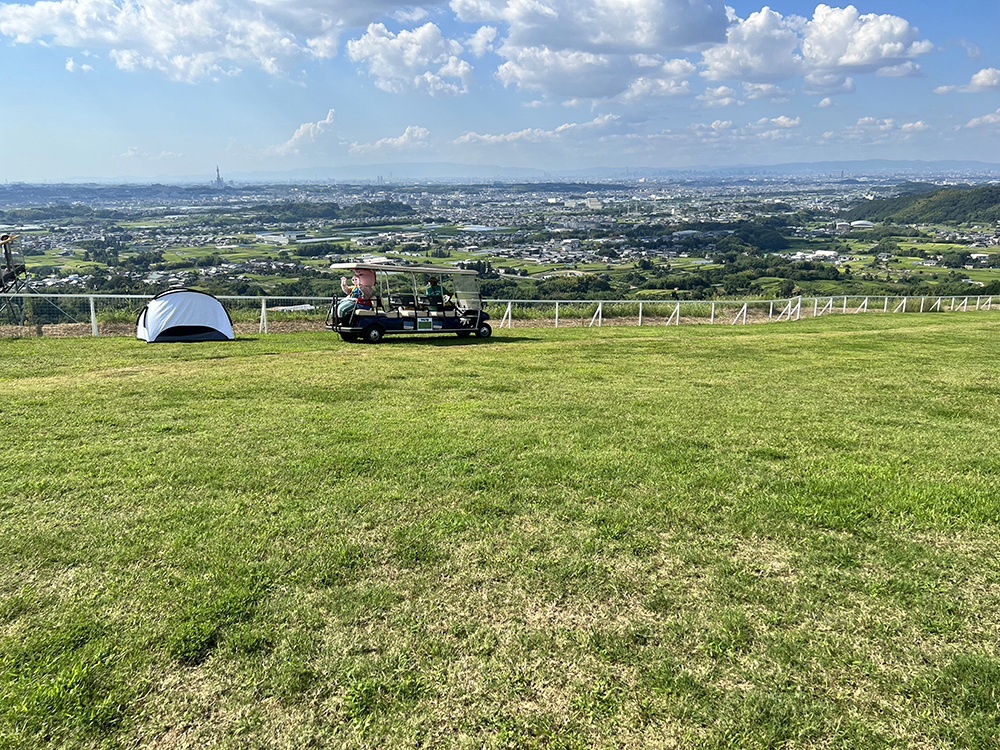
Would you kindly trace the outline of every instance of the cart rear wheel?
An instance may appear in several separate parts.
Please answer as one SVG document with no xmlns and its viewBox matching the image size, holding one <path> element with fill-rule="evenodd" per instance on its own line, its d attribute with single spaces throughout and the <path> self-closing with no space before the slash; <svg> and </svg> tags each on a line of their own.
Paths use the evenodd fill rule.
<svg viewBox="0 0 1000 750">
<path fill-rule="evenodd" d="M 487 338 L 491 336 L 492 332 L 491 326 L 487 323 L 481 323 L 477 329 L 476 328 L 475 335 L 479 338 Z"/>
</svg>

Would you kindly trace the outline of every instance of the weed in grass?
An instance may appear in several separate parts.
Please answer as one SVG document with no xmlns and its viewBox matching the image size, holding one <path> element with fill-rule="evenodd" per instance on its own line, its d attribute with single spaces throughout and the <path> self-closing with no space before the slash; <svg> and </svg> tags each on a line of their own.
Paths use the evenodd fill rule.
<svg viewBox="0 0 1000 750">
<path fill-rule="evenodd" d="M 13 746 L 30 746 L 47 738 L 71 741 L 115 731 L 125 722 L 129 707 L 138 697 L 137 686 L 124 683 L 122 669 L 126 662 L 126 657 L 103 643 L 41 658 L 17 660 L 6 658 L 2 664 L 3 680 L 0 690 L 0 713 L 7 725 L 0 731 L 0 739 L 6 738 Z"/>
<path fill-rule="evenodd" d="M 354 672 L 345 675 L 344 680 L 347 684 L 343 692 L 342 709 L 347 719 L 354 722 L 364 722 L 375 714 L 411 705 L 427 694 L 428 690 L 418 675 L 417 665 L 407 657 L 398 656 L 369 674 Z"/>
<path fill-rule="evenodd" d="M 732 658 L 748 652 L 754 644 L 756 637 L 756 629 L 746 616 L 741 610 L 730 609 L 723 612 L 718 619 L 718 623 L 711 628 L 704 639 L 702 646 L 706 654 L 715 659 Z"/>
<path fill-rule="evenodd" d="M 405 566 L 410 566 L 435 563 L 444 557 L 445 553 L 439 549 L 432 529 L 425 523 L 400 526 L 393 531 L 393 555 L 395 559 Z"/>
<path fill-rule="evenodd" d="M 971 718 L 991 719 L 995 728 L 1000 727 L 1000 660 L 984 654 L 957 654 L 935 672 L 917 682 L 919 691 L 927 699 L 938 702 Z"/>
<path fill-rule="evenodd" d="M 253 618 L 260 596 L 260 589 L 238 585 L 235 589 L 224 592 L 206 591 L 191 605 L 174 628 L 167 641 L 169 654 L 184 664 L 193 665 L 202 662 L 219 644 L 224 630 L 235 623 L 243 623 Z"/>
<path fill-rule="evenodd" d="M 616 716 L 621 709 L 626 697 L 625 689 L 619 684 L 611 679 L 602 677 L 597 679 L 592 685 L 577 686 L 577 693 L 572 702 L 573 709 L 584 716 L 605 719 Z"/>
</svg>

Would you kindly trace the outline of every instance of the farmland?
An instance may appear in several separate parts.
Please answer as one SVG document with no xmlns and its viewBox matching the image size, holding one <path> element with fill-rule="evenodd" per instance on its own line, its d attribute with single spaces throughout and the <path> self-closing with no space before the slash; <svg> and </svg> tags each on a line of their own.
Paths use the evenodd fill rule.
<svg viewBox="0 0 1000 750">
<path fill-rule="evenodd" d="M 327 333 L 245 336 L 229 344 L 145 345 L 132 340 L 24 338 L 0 341 L 5 444 L 0 486 L 0 747 L 418 747 L 575 748 L 606 747 L 995 747 L 1000 691 L 999 461 L 994 450 L 1000 416 L 997 312 L 956 315 L 842 316 L 771 326 L 509 330 L 484 341 L 394 339 L 375 347 L 342 344 Z"/>
</svg>

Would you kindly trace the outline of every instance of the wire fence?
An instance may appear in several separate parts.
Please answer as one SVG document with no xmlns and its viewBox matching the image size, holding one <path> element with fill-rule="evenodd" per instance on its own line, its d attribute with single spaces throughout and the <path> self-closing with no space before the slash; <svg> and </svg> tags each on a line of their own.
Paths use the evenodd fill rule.
<svg viewBox="0 0 1000 750">
<path fill-rule="evenodd" d="M 614 300 L 598 301 L 576 300 L 485 300 L 485 306 L 495 328 L 705 325 L 739 325 L 784 322 L 832 315 L 942 313 L 1000 309 L 1000 296 L 927 296 L 917 297 L 841 295 L 824 297 L 798 297 L 770 300 Z M 152 295 L 109 295 L 47 294 L 35 291 L 0 294 L 0 337 L 27 336 L 135 336 L 137 317 Z M 337 298 L 323 297 L 280 297 L 218 296 L 232 319 L 235 334 L 274 333 L 324 329 L 328 311 Z"/>
</svg>

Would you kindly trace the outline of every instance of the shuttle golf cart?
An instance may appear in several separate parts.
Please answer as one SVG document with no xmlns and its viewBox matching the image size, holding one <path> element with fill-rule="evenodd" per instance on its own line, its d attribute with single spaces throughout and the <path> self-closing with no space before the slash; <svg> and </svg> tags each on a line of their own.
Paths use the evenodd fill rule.
<svg viewBox="0 0 1000 750">
<path fill-rule="evenodd" d="M 361 263 L 338 263 L 329 267 L 335 272 L 339 270 L 349 282 L 363 276 L 366 284 L 356 283 L 348 295 L 334 300 L 326 321 L 326 329 L 337 332 L 344 341 L 362 341 L 375 344 L 388 334 L 433 334 L 454 333 L 461 337 L 473 335 L 486 339 L 492 332 L 488 314 L 484 311 L 476 271 L 450 268 Z"/>
</svg>

